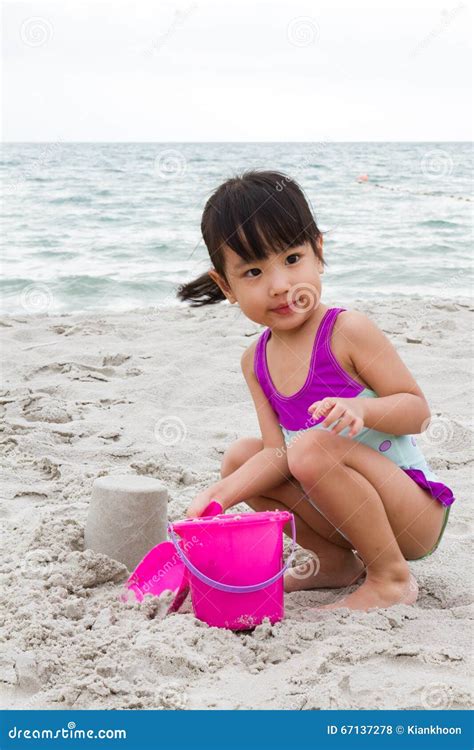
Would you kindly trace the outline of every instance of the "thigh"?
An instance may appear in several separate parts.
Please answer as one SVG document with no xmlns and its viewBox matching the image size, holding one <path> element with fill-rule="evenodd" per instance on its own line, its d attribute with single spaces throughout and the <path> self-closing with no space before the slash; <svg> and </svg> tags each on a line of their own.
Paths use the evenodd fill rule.
<svg viewBox="0 0 474 750">
<path fill-rule="evenodd" d="M 402 553 L 407 560 L 416 559 L 430 550 L 438 538 L 444 520 L 444 507 L 441 502 L 433 498 L 428 490 L 420 486 L 390 459 L 364 444 L 326 431 L 325 447 L 327 451 L 338 463 L 343 462 L 346 469 L 353 472 L 355 482 L 359 474 L 365 477 L 377 491 L 383 503 L 389 521 Z"/>
<path fill-rule="evenodd" d="M 272 500 L 276 500 L 281 503 L 287 508 L 297 514 L 318 534 L 335 545 L 349 549 L 353 549 L 353 544 L 346 539 L 322 514 L 314 505 L 311 500 L 306 494 L 300 483 L 293 476 L 289 480 L 268 491 L 264 496 Z"/>
</svg>

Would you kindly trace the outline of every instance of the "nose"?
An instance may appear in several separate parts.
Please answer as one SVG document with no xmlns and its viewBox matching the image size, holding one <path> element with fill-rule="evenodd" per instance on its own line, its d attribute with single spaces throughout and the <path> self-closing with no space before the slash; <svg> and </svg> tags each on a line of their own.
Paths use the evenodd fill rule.
<svg viewBox="0 0 474 750">
<path fill-rule="evenodd" d="M 289 291 L 290 285 L 287 277 L 285 271 L 279 268 L 273 269 L 270 281 L 269 290 L 270 295 L 274 297 L 284 295 Z"/>
</svg>

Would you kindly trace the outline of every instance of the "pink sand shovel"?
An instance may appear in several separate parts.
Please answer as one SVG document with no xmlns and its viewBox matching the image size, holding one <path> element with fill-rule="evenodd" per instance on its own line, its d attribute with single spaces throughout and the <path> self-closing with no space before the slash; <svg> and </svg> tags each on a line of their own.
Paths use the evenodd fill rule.
<svg viewBox="0 0 474 750">
<path fill-rule="evenodd" d="M 125 584 L 127 591 L 122 596 L 122 600 L 126 601 L 128 597 L 128 591 L 133 591 L 138 601 L 142 601 L 145 594 L 152 594 L 159 597 L 166 590 L 173 591 L 174 597 L 166 613 L 176 612 L 184 602 L 190 590 L 188 571 L 177 552 L 172 541 L 165 541 L 152 548 L 141 561 L 130 576 Z M 204 510 L 200 516 L 214 516 L 222 513 L 222 506 L 216 501 L 212 501 Z M 185 541 L 180 541 L 180 548 L 184 548 Z"/>
</svg>

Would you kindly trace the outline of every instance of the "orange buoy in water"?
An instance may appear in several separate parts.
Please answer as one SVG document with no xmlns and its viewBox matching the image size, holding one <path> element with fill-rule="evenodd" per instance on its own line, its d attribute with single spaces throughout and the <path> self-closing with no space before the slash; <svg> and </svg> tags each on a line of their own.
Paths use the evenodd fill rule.
<svg viewBox="0 0 474 750">
<path fill-rule="evenodd" d="M 359 175 L 359 176 L 357 179 L 358 182 L 364 182 L 369 180 L 369 178 L 367 174 L 361 174 L 363 175 Z"/>
</svg>

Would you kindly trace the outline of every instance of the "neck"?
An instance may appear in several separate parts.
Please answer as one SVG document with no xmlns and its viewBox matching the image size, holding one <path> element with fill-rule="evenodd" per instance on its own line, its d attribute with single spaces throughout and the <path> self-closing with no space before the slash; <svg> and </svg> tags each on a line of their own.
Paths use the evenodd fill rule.
<svg viewBox="0 0 474 750">
<path fill-rule="evenodd" d="M 323 317 L 329 308 L 327 305 L 320 303 L 304 321 L 300 325 L 286 329 L 273 327 L 271 330 L 271 335 L 275 340 L 279 341 L 283 344 L 291 346 L 297 342 L 305 340 L 307 338 L 312 339 L 321 322 Z"/>
</svg>

